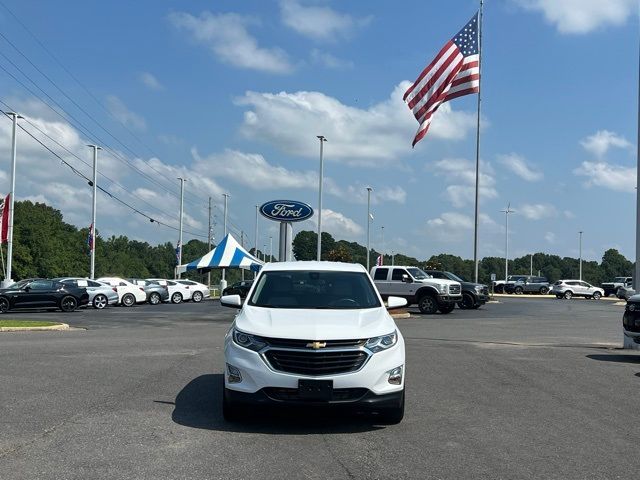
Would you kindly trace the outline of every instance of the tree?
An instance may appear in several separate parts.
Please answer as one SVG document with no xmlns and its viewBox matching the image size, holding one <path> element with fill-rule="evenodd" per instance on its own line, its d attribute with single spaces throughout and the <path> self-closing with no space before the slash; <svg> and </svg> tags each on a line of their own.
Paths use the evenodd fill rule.
<svg viewBox="0 0 640 480">
<path fill-rule="evenodd" d="M 601 275 L 605 281 L 611 280 L 617 276 L 632 276 L 633 272 L 633 263 L 620 254 L 617 249 L 607 249 L 602 257 L 601 270 Z"/>
<path fill-rule="evenodd" d="M 310 231 L 301 231 L 295 237 L 292 244 L 293 253 L 296 260 L 300 261 L 317 260 L 317 233 Z M 334 249 L 336 243 L 334 238 L 328 232 L 322 232 L 321 259 L 326 260 L 330 251 Z"/>
<path fill-rule="evenodd" d="M 352 259 L 351 253 L 346 246 L 338 244 L 328 253 L 327 258 L 329 261 L 351 263 Z"/>
</svg>

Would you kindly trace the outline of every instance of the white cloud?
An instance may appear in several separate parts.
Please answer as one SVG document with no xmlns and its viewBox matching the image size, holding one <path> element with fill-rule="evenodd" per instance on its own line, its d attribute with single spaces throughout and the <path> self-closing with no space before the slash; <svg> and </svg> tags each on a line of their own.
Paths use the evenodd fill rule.
<svg viewBox="0 0 640 480">
<path fill-rule="evenodd" d="M 391 202 L 401 204 L 405 204 L 407 193 L 401 186 L 384 186 L 373 188 L 371 195 L 371 203 L 374 205 L 381 203 L 387 203 Z M 366 186 L 361 184 L 347 186 L 345 194 L 353 201 L 360 204 L 367 204 L 367 195 Z"/>
<path fill-rule="evenodd" d="M 592 162 L 584 161 L 579 168 L 575 168 L 573 172 L 575 175 L 587 177 L 585 185 L 589 187 L 596 186 L 603 187 L 617 191 L 634 192 L 636 185 L 636 168 L 610 164 L 605 162 Z"/>
<path fill-rule="evenodd" d="M 540 220 L 545 218 L 549 218 L 556 217 L 558 213 L 557 209 L 553 205 L 547 204 L 523 204 L 516 209 L 516 213 L 520 213 L 526 218 L 530 220 Z"/>
<path fill-rule="evenodd" d="M 347 38 L 351 36 L 357 28 L 367 25 L 371 21 L 372 17 L 368 17 L 357 19 L 350 15 L 337 12 L 329 7 L 321 6 L 302 6 L 298 0 L 281 0 L 280 4 L 282 20 L 285 25 L 300 34 L 315 40 L 330 41 L 334 41 L 340 38 Z"/>
<path fill-rule="evenodd" d="M 277 47 L 269 48 L 260 47 L 257 41 L 248 31 L 247 26 L 260 24 L 257 19 L 232 13 L 214 14 L 210 12 L 204 12 L 198 17 L 182 12 L 177 12 L 169 15 L 169 19 L 175 27 L 187 31 L 195 41 L 208 47 L 220 61 L 241 68 L 257 70 L 270 73 L 285 74 L 294 70 L 285 51 Z"/>
<path fill-rule="evenodd" d="M 428 165 L 427 170 L 434 170 L 436 174 L 443 177 L 453 184 L 446 186 L 444 197 L 455 207 L 460 208 L 469 204 L 473 204 L 475 200 L 475 163 L 465 159 L 447 158 Z M 498 197 L 498 193 L 495 187 L 494 171 L 490 164 L 481 162 L 479 184 L 479 194 L 481 198 L 489 199 Z"/>
<path fill-rule="evenodd" d="M 563 213 L 564 217 L 568 219 L 572 219 L 575 218 L 575 214 L 572 211 L 568 210 L 564 210 Z"/>
<path fill-rule="evenodd" d="M 392 164 L 397 165 L 397 157 L 412 154 L 411 144 L 417 123 L 402 100 L 403 93 L 411 83 L 403 82 L 393 90 L 390 98 L 365 109 L 345 105 L 336 99 L 319 92 L 269 93 L 248 92 L 236 101 L 237 105 L 248 106 L 252 109 L 245 112 L 241 133 L 247 138 L 265 141 L 288 154 L 316 159 L 319 151 L 317 135 L 326 135 L 325 157 L 326 161 L 342 161 L 350 165 L 358 165 L 382 167 Z M 429 134 L 431 139 L 462 140 L 475 128 L 475 114 L 451 110 L 450 104 L 443 104 L 435 117 Z"/>
<path fill-rule="evenodd" d="M 474 225 L 474 221 L 473 217 L 456 212 L 445 212 L 436 218 L 427 220 L 427 228 L 428 234 L 440 241 L 447 242 L 457 242 L 471 238 Z M 499 228 L 495 221 L 486 214 L 480 214 L 479 219 L 481 225 L 487 226 L 494 230 Z"/>
<path fill-rule="evenodd" d="M 344 69 L 353 68 L 354 65 L 352 61 L 344 60 L 340 59 L 329 53 L 321 51 L 317 49 L 313 49 L 311 52 L 311 61 L 316 64 L 332 69 Z"/>
<path fill-rule="evenodd" d="M 109 95 L 106 99 L 106 105 L 110 113 L 122 123 L 137 130 L 146 130 L 146 122 L 144 118 L 138 114 L 132 111 L 115 95 Z"/>
<path fill-rule="evenodd" d="M 152 74 L 148 72 L 141 72 L 138 77 L 139 81 L 144 85 L 150 89 L 156 91 L 161 91 L 165 89 L 165 88 L 156 77 Z"/>
<path fill-rule="evenodd" d="M 611 25 L 616 26 L 624 24 L 629 17 L 638 10 L 637 0 L 514 0 L 527 10 L 542 12 L 548 22 L 554 25 L 561 33 L 576 34 L 587 33 Z"/>
<path fill-rule="evenodd" d="M 543 173 L 537 170 L 525 160 L 525 158 L 515 153 L 504 155 L 498 155 L 498 161 L 513 173 L 525 180 L 530 182 L 542 180 L 543 176 Z"/>
<path fill-rule="evenodd" d="M 364 234 L 364 228 L 350 218 L 339 212 L 329 209 L 322 209 L 322 230 L 331 234 L 335 239 L 356 240 L 362 242 L 362 237 Z M 305 229 L 311 229 L 317 232 L 317 214 L 310 219 L 302 223 Z"/>
<path fill-rule="evenodd" d="M 554 244 L 556 240 L 556 235 L 552 232 L 546 232 L 544 236 L 545 240 L 550 244 Z"/>
<path fill-rule="evenodd" d="M 611 148 L 631 149 L 633 148 L 633 144 L 623 137 L 613 132 L 606 130 L 598 130 L 595 134 L 591 135 L 580 141 L 580 143 L 584 149 L 599 158 L 603 158 Z"/>
</svg>

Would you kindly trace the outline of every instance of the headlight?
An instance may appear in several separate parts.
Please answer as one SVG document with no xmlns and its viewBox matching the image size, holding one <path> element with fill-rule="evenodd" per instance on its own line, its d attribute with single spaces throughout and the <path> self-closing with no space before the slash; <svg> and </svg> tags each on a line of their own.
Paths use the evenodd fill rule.
<svg viewBox="0 0 640 480">
<path fill-rule="evenodd" d="M 376 353 L 387 349 L 393 346 L 397 343 L 398 336 L 396 330 L 392 333 L 384 336 L 374 337 L 367 340 L 364 346 L 372 352 L 372 353 Z"/>
<path fill-rule="evenodd" d="M 481 285 L 477 285 L 476 284 L 475 289 L 478 292 L 482 292 L 482 291 L 484 287 Z"/>
<path fill-rule="evenodd" d="M 264 348 L 267 344 L 262 338 L 257 336 L 248 334 L 240 331 L 234 328 L 232 336 L 234 342 L 238 345 L 242 347 L 256 352 Z"/>
<path fill-rule="evenodd" d="M 442 284 L 438 286 L 438 289 L 440 293 L 445 294 L 447 293 L 447 286 L 448 285 Z"/>
</svg>

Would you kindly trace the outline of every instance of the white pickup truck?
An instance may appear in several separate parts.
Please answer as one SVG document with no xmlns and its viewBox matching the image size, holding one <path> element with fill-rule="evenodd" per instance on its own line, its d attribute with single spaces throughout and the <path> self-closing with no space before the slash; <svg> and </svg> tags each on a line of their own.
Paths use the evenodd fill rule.
<svg viewBox="0 0 640 480">
<path fill-rule="evenodd" d="M 449 313 L 455 308 L 456 302 L 462 301 L 461 283 L 447 279 L 438 279 L 432 277 L 417 267 L 411 266 L 375 266 L 371 271 L 371 275 L 377 288 L 383 299 L 393 296 L 407 299 L 408 304 L 416 304 L 422 313 L 433 314 L 439 311 L 444 314 Z"/>
</svg>

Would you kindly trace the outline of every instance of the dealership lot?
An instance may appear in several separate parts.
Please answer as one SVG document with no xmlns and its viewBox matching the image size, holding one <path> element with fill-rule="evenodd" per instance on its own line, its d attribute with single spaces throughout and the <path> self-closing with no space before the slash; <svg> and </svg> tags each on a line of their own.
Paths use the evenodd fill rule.
<svg viewBox="0 0 640 480">
<path fill-rule="evenodd" d="M 635 478 L 640 440 L 637 417 L 640 384 L 640 353 L 615 349 L 621 345 L 621 307 L 612 302 L 542 298 L 504 298 L 477 311 L 454 311 L 451 315 L 415 316 L 397 321 L 407 342 L 407 413 L 402 424 L 383 428 L 358 415 L 319 415 L 315 412 L 261 412 L 240 425 L 223 422 L 220 406 L 223 337 L 235 313 L 214 302 L 83 310 L 68 315 L 45 313 L 10 314 L 13 318 L 58 319 L 77 327 L 76 331 L 0 334 L 0 402 L 4 409 L 0 423 L 0 470 L 2 478 L 281 478 L 284 472 L 294 478 Z"/>
</svg>

